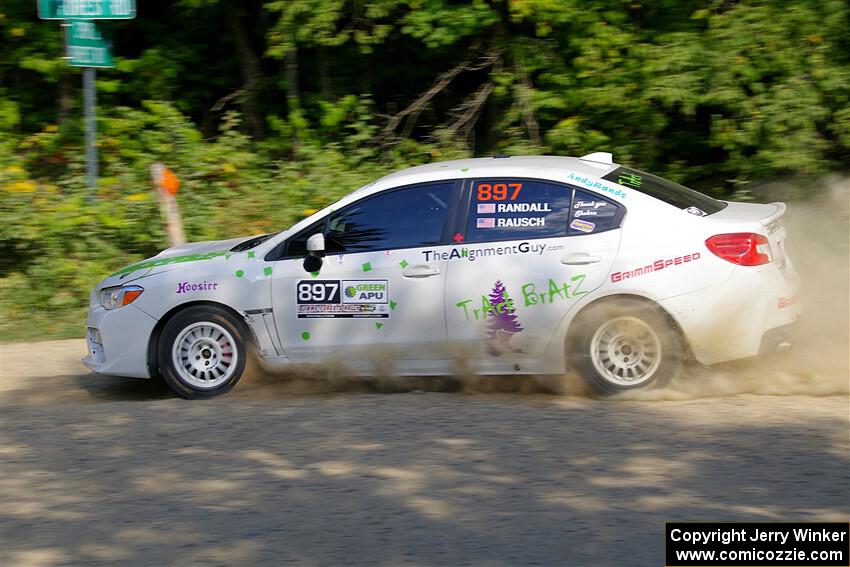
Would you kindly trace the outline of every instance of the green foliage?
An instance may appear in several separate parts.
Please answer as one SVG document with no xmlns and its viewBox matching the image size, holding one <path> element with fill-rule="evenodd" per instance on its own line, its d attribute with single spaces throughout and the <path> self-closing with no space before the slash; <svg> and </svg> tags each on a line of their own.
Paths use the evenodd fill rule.
<svg viewBox="0 0 850 567">
<path fill-rule="evenodd" d="M 178 198 L 188 239 L 196 241 L 246 236 L 280 230 L 380 176 L 407 165 L 423 163 L 443 154 L 452 157 L 463 155 L 435 144 L 403 144 L 381 155 L 363 145 L 374 129 L 365 122 L 368 101 L 353 98 L 331 107 L 312 138 L 319 138 L 323 128 L 341 129 L 349 134 L 339 142 L 321 145 L 316 142 L 302 144 L 292 160 L 271 161 L 253 148 L 251 140 L 239 131 L 240 119 L 236 113 L 228 113 L 215 140 L 205 142 L 195 127 L 169 103 L 146 101 L 140 109 L 117 108 L 101 117 L 99 139 L 104 167 L 96 193 L 92 196 L 85 183 L 82 147 L 70 145 L 61 131 L 47 131 L 14 139 L 4 138 L 0 175 L 0 218 L 0 296 L 3 302 L 3 333 L 24 337 L 27 321 L 53 313 L 62 321 L 67 321 L 67 313 L 84 311 L 90 290 L 100 279 L 122 266 L 152 255 L 167 246 L 157 199 L 148 176 L 151 163 L 166 162 L 182 180 Z M 68 333 L 64 322 L 54 330 L 60 336 Z M 58 163 L 63 173 L 56 174 Z"/>
</svg>

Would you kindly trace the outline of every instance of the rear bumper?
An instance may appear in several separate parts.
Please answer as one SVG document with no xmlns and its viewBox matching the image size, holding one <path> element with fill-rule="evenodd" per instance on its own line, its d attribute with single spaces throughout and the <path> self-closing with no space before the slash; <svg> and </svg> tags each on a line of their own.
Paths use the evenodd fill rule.
<svg viewBox="0 0 850 567">
<path fill-rule="evenodd" d="M 89 311 L 86 323 L 88 355 L 82 359 L 83 364 L 96 373 L 119 376 L 145 378 L 150 378 L 147 360 L 148 344 L 157 320 L 132 305 L 108 311 L 99 306 L 92 307 Z"/>
<path fill-rule="evenodd" d="M 711 365 L 789 348 L 793 342 L 793 328 L 803 312 L 798 298 L 800 293 L 797 277 L 791 266 L 781 271 L 771 265 L 763 267 L 739 267 L 729 280 L 720 285 L 660 301 L 661 305 L 671 314 L 681 328 L 695 358 L 702 364 Z"/>
<path fill-rule="evenodd" d="M 795 343 L 799 327 L 797 322 L 791 324 L 771 329 L 764 333 L 762 337 L 759 353 L 761 355 L 780 352 L 786 352 L 792 349 Z"/>
</svg>

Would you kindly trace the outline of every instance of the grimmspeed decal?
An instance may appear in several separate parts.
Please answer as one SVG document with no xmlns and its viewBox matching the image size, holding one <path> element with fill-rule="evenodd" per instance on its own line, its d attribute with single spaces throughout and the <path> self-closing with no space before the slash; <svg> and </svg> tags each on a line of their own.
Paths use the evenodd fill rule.
<svg viewBox="0 0 850 567">
<path fill-rule="evenodd" d="M 672 258 L 656 260 L 644 266 L 630 270 L 614 272 L 610 275 L 612 283 L 616 283 L 628 279 L 660 271 L 667 268 L 699 260 L 701 256 L 699 252 L 694 253 Z"/>
<path fill-rule="evenodd" d="M 379 280 L 301 280 L 296 283 L 296 313 L 298 318 L 390 318 L 389 300 L 389 287 L 388 280 Z"/>
</svg>

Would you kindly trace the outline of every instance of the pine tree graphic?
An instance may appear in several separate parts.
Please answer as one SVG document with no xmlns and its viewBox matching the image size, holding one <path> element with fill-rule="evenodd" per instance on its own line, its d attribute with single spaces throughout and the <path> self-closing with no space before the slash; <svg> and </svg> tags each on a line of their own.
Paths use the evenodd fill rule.
<svg viewBox="0 0 850 567">
<path fill-rule="evenodd" d="M 486 337 L 487 353 L 493 356 L 498 356 L 507 352 L 513 352 L 522 353 L 522 350 L 513 348 L 509 344 L 512 336 L 524 329 L 517 319 L 516 309 L 507 305 L 509 298 L 506 288 L 501 281 L 497 280 L 489 296 L 489 300 L 493 308 L 492 316 L 488 322 L 488 331 Z M 497 307 L 502 304 L 501 313 Z"/>
</svg>

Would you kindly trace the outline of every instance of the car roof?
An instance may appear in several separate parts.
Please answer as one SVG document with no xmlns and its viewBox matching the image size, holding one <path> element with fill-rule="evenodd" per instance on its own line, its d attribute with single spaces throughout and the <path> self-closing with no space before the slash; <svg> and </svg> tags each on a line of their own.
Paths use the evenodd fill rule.
<svg viewBox="0 0 850 567">
<path fill-rule="evenodd" d="M 611 154 L 593 153 L 581 158 L 560 156 L 498 156 L 482 158 L 472 158 L 437 162 L 416 166 L 392 173 L 378 180 L 382 186 L 385 182 L 400 183 L 407 177 L 415 177 L 420 179 L 424 177 L 445 178 L 448 172 L 460 171 L 475 176 L 479 171 L 486 175 L 498 175 L 502 172 L 516 176 L 516 169 L 522 169 L 526 175 L 536 170 L 545 170 L 562 169 L 599 177 L 620 166 L 611 160 Z"/>
</svg>

